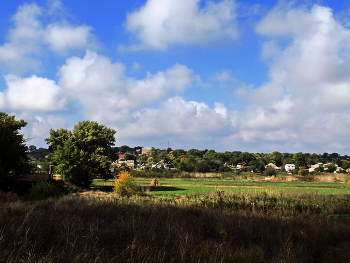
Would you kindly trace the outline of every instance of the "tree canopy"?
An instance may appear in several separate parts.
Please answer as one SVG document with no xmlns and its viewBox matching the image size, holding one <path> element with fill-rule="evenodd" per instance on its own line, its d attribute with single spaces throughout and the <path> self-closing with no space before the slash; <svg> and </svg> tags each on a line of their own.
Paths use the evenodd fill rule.
<svg viewBox="0 0 350 263">
<path fill-rule="evenodd" d="M 21 134 L 19 130 L 28 124 L 23 120 L 16 120 L 15 116 L 6 114 L 5 112 L 0 112 L 0 174 L 3 178 L 9 174 L 17 175 L 23 172 L 27 165 L 28 158 L 26 152 L 27 148 L 23 134 Z"/>
<path fill-rule="evenodd" d="M 62 175 L 64 179 L 72 182 L 77 185 L 85 187 L 89 187 L 92 177 L 95 176 L 106 178 L 110 177 L 110 166 L 112 158 L 114 155 L 112 150 L 115 140 L 114 136 L 116 131 L 98 123 L 93 121 L 84 121 L 78 123 L 73 129 L 72 131 L 64 129 L 50 130 L 50 137 L 45 139 L 50 148 L 54 151 L 53 164 L 56 165 L 56 171 Z"/>
</svg>

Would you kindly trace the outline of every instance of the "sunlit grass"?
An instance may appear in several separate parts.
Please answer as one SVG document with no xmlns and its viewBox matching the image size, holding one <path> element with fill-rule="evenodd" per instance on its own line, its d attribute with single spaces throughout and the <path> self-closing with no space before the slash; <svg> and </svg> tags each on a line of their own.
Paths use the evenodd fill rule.
<svg viewBox="0 0 350 263">
<path fill-rule="evenodd" d="M 332 188 L 319 189 L 301 188 L 262 188 L 226 187 L 212 187 L 204 186 L 206 187 L 184 186 L 161 186 L 159 187 L 151 187 L 147 193 L 153 195 L 190 195 L 212 193 L 218 191 L 223 191 L 227 193 L 264 193 L 266 192 L 280 194 L 296 193 L 305 194 L 335 195 L 350 195 L 350 189 Z"/>
<path fill-rule="evenodd" d="M 216 179 L 218 180 L 194 179 L 185 179 L 163 180 L 159 179 L 160 186 L 156 187 L 149 187 L 151 180 L 141 180 L 138 178 L 135 182 L 143 187 L 148 194 L 155 195 L 184 195 L 203 194 L 218 191 L 224 191 L 230 193 L 240 192 L 255 193 L 271 192 L 278 193 L 292 193 L 313 194 L 336 195 L 343 195 L 350 194 L 350 188 L 349 184 L 341 183 L 326 183 L 304 182 L 306 183 L 298 182 L 238 182 Z M 105 181 L 100 179 L 96 179 L 93 186 L 97 186 L 102 183 L 111 183 L 114 181 L 112 180 Z"/>
</svg>

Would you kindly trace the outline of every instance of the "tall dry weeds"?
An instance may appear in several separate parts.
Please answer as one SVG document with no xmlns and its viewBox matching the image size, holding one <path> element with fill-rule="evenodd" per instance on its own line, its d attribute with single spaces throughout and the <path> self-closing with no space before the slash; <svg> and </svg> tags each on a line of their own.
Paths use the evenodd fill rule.
<svg viewBox="0 0 350 263">
<path fill-rule="evenodd" d="M 321 217 L 291 217 L 269 216 L 262 212 L 242 211 L 217 213 L 217 210 L 156 204 L 126 204 L 110 201 L 103 201 L 89 198 L 66 197 L 56 200 L 44 200 L 32 202 L 12 201 L 2 201 L 0 208 L 0 262 L 170 262 L 312 262 L 341 262 L 345 242 L 350 243 L 350 225 L 338 220 L 331 220 Z"/>
</svg>

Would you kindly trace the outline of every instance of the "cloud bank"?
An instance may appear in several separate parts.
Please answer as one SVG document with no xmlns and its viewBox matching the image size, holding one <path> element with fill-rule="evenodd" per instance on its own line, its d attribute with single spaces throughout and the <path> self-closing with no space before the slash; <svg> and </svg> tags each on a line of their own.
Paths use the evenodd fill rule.
<svg viewBox="0 0 350 263">
<path fill-rule="evenodd" d="M 236 21 L 236 6 L 234 0 L 222 0 L 217 2 L 211 1 L 205 1 L 204 6 L 200 6 L 203 1 L 197 0 L 180 0 L 176 1 L 168 0 L 149 0 L 141 7 L 133 12 L 128 13 L 125 25 L 127 31 L 131 33 L 137 39 L 137 43 L 126 48 L 132 50 L 152 49 L 159 50 L 166 50 L 168 46 L 173 44 L 186 45 L 193 45 L 209 43 L 224 39 L 232 40 L 237 38 L 239 34 Z"/>
<path fill-rule="evenodd" d="M 117 130 L 117 144 L 125 144 L 161 147 L 170 139 L 173 143 L 173 148 L 213 148 L 219 151 L 236 150 L 263 152 L 281 151 L 286 152 L 318 152 L 323 151 L 345 153 L 350 150 L 347 144 L 350 125 L 350 76 L 348 72 L 350 60 L 350 30 L 336 18 L 331 8 L 323 6 L 285 5 L 279 4 L 264 15 L 254 26 L 255 38 L 260 41 L 260 57 L 268 67 L 268 74 L 265 82 L 255 86 L 249 83 L 236 86 L 240 81 L 229 68 L 214 72 L 205 85 L 196 70 L 183 63 L 173 63 L 162 69 L 147 72 L 136 77 L 129 73 L 148 68 L 134 61 L 130 65 L 94 49 L 98 40 L 92 33 L 94 29 L 88 25 L 74 25 L 62 18 L 48 23 L 44 16 L 43 8 L 35 4 L 25 4 L 20 7 L 12 19 L 13 25 L 8 32 L 6 42 L 0 46 L 0 61 L 3 67 L 5 88 L 0 93 L 0 109 L 15 112 L 30 122 L 30 133 L 39 139 L 47 137 L 49 128 L 71 128 L 75 120 L 95 120 Z M 194 46 L 229 40 L 237 40 L 240 36 L 240 28 L 237 19 L 236 3 L 230 0 L 214 1 L 185 0 L 173 1 L 148 0 L 144 5 L 126 15 L 125 29 L 135 37 L 132 45 L 123 45 L 127 50 L 141 52 L 145 49 L 166 51 L 171 45 Z M 35 74 L 21 74 L 17 69 L 38 68 L 43 62 L 44 53 L 65 58 L 64 62 L 57 66 L 56 79 Z M 243 104 L 239 109 L 219 102 L 211 103 L 204 101 L 203 97 L 185 98 L 188 93 L 220 92 L 221 85 L 230 90 L 228 100 L 239 100 Z M 54 8 L 63 8 L 57 0 Z M 86 50 L 83 56 L 76 51 Z"/>
</svg>

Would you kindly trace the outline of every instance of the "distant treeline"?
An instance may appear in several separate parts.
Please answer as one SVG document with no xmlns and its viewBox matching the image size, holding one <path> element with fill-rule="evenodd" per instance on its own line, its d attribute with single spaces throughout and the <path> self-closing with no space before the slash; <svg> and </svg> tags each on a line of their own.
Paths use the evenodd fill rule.
<svg viewBox="0 0 350 263">
<path fill-rule="evenodd" d="M 282 167 L 288 163 L 295 164 L 297 169 L 301 167 L 306 168 L 318 163 L 332 163 L 344 169 L 350 169 L 350 157 L 346 155 L 341 155 L 337 153 L 325 153 L 321 154 L 311 153 L 283 153 L 276 151 L 269 153 L 253 153 L 238 151 L 232 151 L 218 152 L 206 149 L 205 150 L 193 149 L 188 150 L 178 149 L 174 150 L 170 148 L 162 150 L 152 147 L 150 151 L 146 154 L 142 154 L 143 146 L 132 147 L 125 145 L 111 148 L 117 160 L 119 154 L 126 154 L 125 159 L 132 159 L 136 161 L 140 164 L 154 164 L 161 161 L 172 164 L 181 171 L 192 172 L 221 172 L 230 170 L 238 164 L 242 164 L 247 168 L 258 172 L 266 170 L 266 164 L 273 163 L 278 167 Z M 41 157 L 52 153 L 49 149 L 41 148 L 37 149 L 34 145 L 30 145 L 28 152 L 32 155 Z"/>
</svg>

